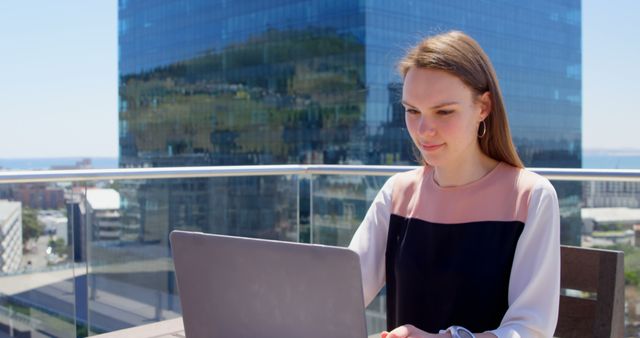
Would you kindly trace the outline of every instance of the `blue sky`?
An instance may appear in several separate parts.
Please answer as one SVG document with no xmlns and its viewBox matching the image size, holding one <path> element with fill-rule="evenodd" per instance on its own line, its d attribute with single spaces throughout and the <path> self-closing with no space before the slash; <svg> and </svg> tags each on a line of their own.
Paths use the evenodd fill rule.
<svg viewBox="0 0 640 338">
<path fill-rule="evenodd" d="M 82 0 L 25 0 L 0 2 L 0 110 L 0 158 L 59 157 L 87 156 L 94 157 L 118 157 L 117 92 L 117 0 L 90 1 Z M 583 5 L 583 148 L 588 149 L 640 149 L 637 135 L 640 124 L 640 109 L 636 100 L 640 95 L 640 54 L 640 0 L 621 0 L 614 2 L 595 0 L 584 0 Z"/>
<path fill-rule="evenodd" d="M 117 114 L 117 1 L 111 0 L 88 1 L 84 0 L 25 0 L 0 2 L 0 100 L 0 158 L 86 156 L 97 157 L 118 155 Z"/>
<path fill-rule="evenodd" d="M 636 0 L 604 1 L 598 0 L 583 0 L 583 148 L 588 149 L 640 149 L 640 138 L 637 131 L 640 126 L 640 106 L 638 102 L 640 95 L 640 27 L 640 1 Z"/>
</svg>

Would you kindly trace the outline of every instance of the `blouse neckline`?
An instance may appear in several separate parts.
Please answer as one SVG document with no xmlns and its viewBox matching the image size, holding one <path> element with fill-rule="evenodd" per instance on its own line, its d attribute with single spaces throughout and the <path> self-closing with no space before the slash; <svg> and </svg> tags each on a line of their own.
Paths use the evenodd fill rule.
<svg viewBox="0 0 640 338">
<path fill-rule="evenodd" d="M 436 191 L 449 192 L 465 190 L 473 189 L 479 186 L 481 186 L 489 182 L 493 181 L 497 174 L 500 170 L 506 164 L 503 162 L 499 162 L 497 165 L 483 176 L 476 180 L 459 186 L 443 187 L 439 186 L 435 180 L 434 176 L 435 170 L 431 167 L 428 172 L 425 178 L 430 187 Z"/>
</svg>

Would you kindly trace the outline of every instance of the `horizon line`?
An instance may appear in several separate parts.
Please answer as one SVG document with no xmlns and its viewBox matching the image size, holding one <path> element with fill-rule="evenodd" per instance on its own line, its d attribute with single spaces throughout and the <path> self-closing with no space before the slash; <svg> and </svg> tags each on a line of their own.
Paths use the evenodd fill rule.
<svg viewBox="0 0 640 338">
<path fill-rule="evenodd" d="M 119 155 L 62 155 L 58 156 L 20 156 L 16 157 L 8 156 L 9 157 L 0 156 L 0 161 L 7 160 L 32 160 L 36 159 L 40 160 L 51 159 L 119 159 Z M 583 148 L 582 151 L 584 153 L 613 153 L 627 155 L 640 155 L 640 148 L 634 148 L 626 147 L 624 148 Z"/>
</svg>

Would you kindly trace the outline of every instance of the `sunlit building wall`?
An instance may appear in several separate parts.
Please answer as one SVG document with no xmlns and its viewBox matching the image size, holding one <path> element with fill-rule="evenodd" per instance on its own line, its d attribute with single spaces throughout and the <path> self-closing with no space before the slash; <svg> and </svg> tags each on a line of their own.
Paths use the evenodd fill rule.
<svg viewBox="0 0 640 338">
<path fill-rule="evenodd" d="M 583 194 L 585 207 L 594 208 L 605 208 L 618 207 L 639 208 L 640 206 L 640 184 L 633 182 L 613 182 L 591 181 L 583 183 Z"/>
<path fill-rule="evenodd" d="M 86 200 L 86 204 L 89 223 L 92 231 L 92 239 L 97 242 L 108 242 L 121 240 L 123 234 L 121 221 L 120 202 L 120 193 L 113 189 L 107 189 L 91 188 L 86 191 L 84 197 Z"/>
<path fill-rule="evenodd" d="M 0 273 L 15 272 L 19 270 L 22 258 L 22 252 L 23 248 L 22 239 L 22 206 L 20 202 L 0 200 Z"/>
</svg>

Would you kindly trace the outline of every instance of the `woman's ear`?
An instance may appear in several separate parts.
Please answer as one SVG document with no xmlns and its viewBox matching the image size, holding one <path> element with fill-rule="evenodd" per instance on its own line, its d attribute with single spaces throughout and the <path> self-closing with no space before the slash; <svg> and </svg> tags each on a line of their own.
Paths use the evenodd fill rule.
<svg viewBox="0 0 640 338">
<path fill-rule="evenodd" d="M 480 95 L 479 102 L 479 104 L 481 109 L 480 114 L 481 120 L 483 120 L 487 118 L 491 112 L 492 108 L 492 103 L 491 92 L 487 91 Z"/>
</svg>

